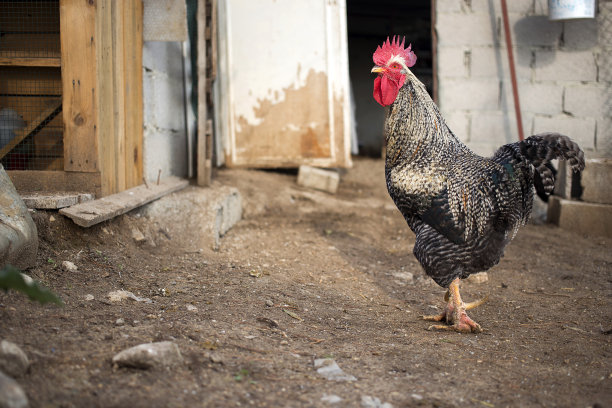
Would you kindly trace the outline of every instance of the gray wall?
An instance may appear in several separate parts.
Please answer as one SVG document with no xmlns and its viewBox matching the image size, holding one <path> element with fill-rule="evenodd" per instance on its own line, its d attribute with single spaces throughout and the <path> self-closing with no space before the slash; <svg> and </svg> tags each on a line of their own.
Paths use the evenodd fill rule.
<svg viewBox="0 0 612 408">
<path fill-rule="evenodd" d="M 547 17 L 547 5 L 545 0 L 507 0 L 519 88 L 523 125 L 526 136 L 545 131 L 558 131 L 575 139 L 584 149 L 588 157 L 612 157 L 612 130 L 611 121 L 612 99 L 612 2 L 600 0 L 598 18 L 560 22 L 549 21 Z M 439 101 L 440 107 L 451 129 L 474 150 L 482 154 L 491 154 L 500 145 L 518 140 L 500 3 L 500 0 L 437 0 L 436 27 L 438 38 L 438 59 Z"/>
<path fill-rule="evenodd" d="M 162 178 L 172 175 L 186 178 L 188 169 L 187 162 L 187 139 L 185 127 L 185 103 L 183 81 L 183 56 L 180 42 L 145 41 L 143 48 L 144 145 L 143 165 L 145 178 L 149 181 L 156 181 L 160 169 Z"/>
</svg>

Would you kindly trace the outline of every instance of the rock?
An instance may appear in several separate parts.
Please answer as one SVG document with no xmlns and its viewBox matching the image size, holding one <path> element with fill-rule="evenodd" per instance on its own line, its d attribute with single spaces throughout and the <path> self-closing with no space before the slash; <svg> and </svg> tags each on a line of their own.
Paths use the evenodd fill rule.
<svg viewBox="0 0 612 408">
<path fill-rule="evenodd" d="M 414 275 L 410 272 L 400 271 L 396 271 L 398 272 L 392 272 L 392 275 L 396 278 L 396 282 L 400 284 L 400 285 L 413 284 L 414 282 Z"/>
<path fill-rule="evenodd" d="M 26 394 L 16 381 L 0 371 L 0 408 L 23 408 L 28 407 L 28 400 Z"/>
<path fill-rule="evenodd" d="M 198 308 L 195 306 L 190 304 L 189 303 L 186 307 L 188 311 L 194 311 L 192 312 L 198 311 Z"/>
<path fill-rule="evenodd" d="M 305 165 L 299 166 L 297 184 L 304 187 L 320 190 L 333 194 L 337 192 L 340 177 L 337 172 L 313 167 Z"/>
<path fill-rule="evenodd" d="M 365 395 L 361 397 L 361 406 L 364 408 L 393 408 L 393 406 L 389 403 L 385 403 L 381 402 L 379 398 L 378 398 Z"/>
<path fill-rule="evenodd" d="M 20 269 L 26 269 L 36 265 L 36 257 L 38 246 L 38 236 L 36 227 L 27 208 L 23 202 L 1 164 L 0 165 L 0 266 L 9 263 Z"/>
<path fill-rule="evenodd" d="M 138 297 L 129 291 L 121 290 L 110 292 L 107 296 L 111 302 L 120 302 L 126 299 L 130 299 L 139 302 L 152 303 L 152 300 L 148 298 L 144 298 Z"/>
<path fill-rule="evenodd" d="M 115 321 L 115 325 L 118 326 L 123 326 L 125 324 L 125 320 L 123 318 L 119 318 Z"/>
<path fill-rule="evenodd" d="M 69 261 L 63 261 L 62 264 L 62 268 L 66 271 L 70 272 L 74 272 L 78 271 L 78 267 L 73 263 Z"/>
<path fill-rule="evenodd" d="M 147 369 L 157 367 L 171 366 L 183 363 L 183 358 L 178 347 L 175 343 L 168 341 L 163 342 L 149 343 L 139 345 L 122 351 L 113 357 L 112 361 L 119 366 Z"/>
<path fill-rule="evenodd" d="M 137 242 L 142 242 L 146 240 L 146 238 L 144 235 L 137 227 L 133 227 L 131 231 L 132 238 Z"/>
<path fill-rule="evenodd" d="M 0 370 L 13 377 L 19 377 L 27 372 L 30 363 L 26 354 L 15 344 L 6 340 L 2 340 L 0 343 Z"/>
<path fill-rule="evenodd" d="M 326 402 L 330 404 L 333 404 L 338 403 L 342 401 L 342 398 L 336 395 L 330 395 L 324 394 L 322 398 L 321 397 L 321 401 Z"/>
<path fill-rule="evenodd" d="M 356 377 L 345 373 L 332 358 L 324 358 L 322 359 L 317 359 L 314 361 L 314 365 L 318 373 L 324 377 L 329 380 L 338 381 L 357 381 Z"/>
<path fill-rule="evenodd" d="M 473 283 L 479 284 L 484 283 L 488 281 L 488 273 L 486 272 L 481 272 L 470 275 L 467 279 L 468 282 Z"/>
<path fill-rule="evenodd" d="M 90 294 L 88 294 L 85 296 L 85 300 L 87 301 L 91 301 L 95 299 L 94 295 Z"/>
</svg>

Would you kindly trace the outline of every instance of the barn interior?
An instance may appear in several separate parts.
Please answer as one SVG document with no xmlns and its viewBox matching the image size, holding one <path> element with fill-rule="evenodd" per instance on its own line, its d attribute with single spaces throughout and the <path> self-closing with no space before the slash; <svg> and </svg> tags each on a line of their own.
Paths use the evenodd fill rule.
<svg viewBox="0 0 612 408">
<path fill-rule="evenodd" d="M 372 97 L 373 76 L 370 72 L 373 65 L 371 53 L 389 36 L 398 35 L 406 37 L 406 42 L 412 44 L 412 48 L 417 56 L 417 62 L 412 71 L 426 86 L 432 96 L 434 85 L 432 41 L 431 0 L 417 0 L 408 2 L 400 0 L 347 0 L 347 22 L 349 57 L 349 69 L 355 113 L 359 154 L 369 156 L 380 156 L 384 142 L 382 134 L 385 111 Z"/>
</svg>

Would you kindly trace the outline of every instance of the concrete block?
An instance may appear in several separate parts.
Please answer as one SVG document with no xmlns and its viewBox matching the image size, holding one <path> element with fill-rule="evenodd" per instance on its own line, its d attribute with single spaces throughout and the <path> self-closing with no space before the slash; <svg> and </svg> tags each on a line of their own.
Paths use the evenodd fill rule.
<svg viewBox="0 0 612 408">
<path fill-rule="evenodd" d="M 556 116 L 552 117 L 535 115 L 534 119 L 533 134 L 550 131 L 558 132 L 568 136 L 573 140 L 578 143 L 583 150 L 595 151 L 595 142 L 596 120 L 592 118 L 580 118 L 565 116 Z"/>
<path fill-rule="evenodd" d="M 578 50 L 587 50 L 598 46 L 598 25 L 596 20 L 592 19 L 577 19 L 575 20 L 568 20 L 563 23 L 563 43 L 562 45 L 564 49 L 573 51 Z"/>
<path fill-rule="evenodd" d="M 521 81 L 519 84 L 519 94 L 522 111 L 526 111 L 544 115 L 560 115 L 563 111 L 563 88 L 555 84 L 545 82 L 541 83 L 525 82 Z M 504 89 L 507 106 L 513 106 L 513 98 L 509 81 Z"/>
<path fill-rule="evenodd" d="M 564 229 L 578 233 L 593 236 L 604 236 L 612 238 L 612 205 L 606 204 L 599 204 L 563 199 L 556 196 L 551 196 L 549 200 L 548 221 L 553 223 Z"/>
<path fill-rule="evenodd" d="M 16 191 L 10 179 L 6 173 L 2 165 L 0 163 L 0 267 L 8 263 L 14 265 L 15 267 L 23 269 L 35 266 L 38 243 L 37 229 L 29 213 L 27 208 Z"/>
<path fill-rule="evenodd" d="M 526 15 L 533 14 L 534 11 L 533 0 L 514 0 L 510 1 L 507 1 L 508 14 L 515 14 Z M 477 12 L 488 13 L 492 6 L 496 15 L 501 15 L 501 7 L 500 2 L 488 0 L 471 0 L 471 8 L 475 13 Z"/>
<path fill-rule="evenodd" d="M 500 90 L 500 81 L 496 79 L 481 80 L 447 80 L 440 84 L 439 93 L 440 106 L 444 111 L 455 110 L 495 110 L 499 109 Z"/>
<path fill-rule="evenodd" d="M 597 68 L 595 58 L 592 51 L 584 51 L 568 52 L 541 49 L 536 50 L 534 71 L 536 81 L 590 81 L 595 82 L 597 79 Z"/>
<path fill-rule="evenodd" d="M 612 157 L 612 117 L 597 118 L 597 139 L 596 152 L 599 157 Z"/>
<path fill-rule="evenodd" d="M 510 74 L 507 53 L 505 46 L 496 48 L 491 45 L 483 47 L 473 47 L 471 50 L 471 59 L 470 74 L 472 78 L 488 77 L 501 78 L 510 81 Z M 532 69 L 531 67 L 532 53 L 531 49 L 527 47 L 514 47 L 513 52 L 517 77 L 519 81 L 530 81 L 532 78 Z"/>
<path fill-rule="evenodd" d="M 142 214 L 168 229 L 171 236 L 184 237 L 186 231 L 197 231 L 198 241 L 185 244 L 192 246 L 189 250 L 196 250 L 203 248 L 217 250 L 220 246 L 220 239 L 242 218 L 242 199 L 238 190 L 232 187 L 214 185 L 208 188 L 188 187 L 181 191 L 164 197 L 142 208 Z"/>
<path fill-rule="evenodd" d="M 339 176 L 337 172 L 304 165 L 301 165 L 298 172 L 297 184 L 304 187 L 311 188 L 327 192 L 333 194 L 335 194 L 337 190 L 339 182 Z"/>
<path fill-rule="evenodd" d="M 452 46 L 454 47 L 438 47 L 438 74 L 439 78 L 469 78 L 470 72 L 471 50 L 467 47 Z"/>
<path fill-rule="evenodd" d="M 574 84 L 564 87 L 564 95 L 563 110 L 575 116 L 596 117 L 596 118 L 610 115 L 612 100 L 607 100 L 610 95 L 610 91 L 608 87 L 593 85 Z"/>
<path fill-rule="evenodd" d="M 85 202 L 91 201 L 95 198 L 93 194 L 83 193 L 70 193 L 44 194 L 33 193 L 29 194 L 22 194 L 21 197 L 27 207 L 34 209 L 58 209 L 74 205 Z"/>
<path fill-rule="evenodd" d="M 469 46 L 488 45 L 492 44 L 496 35 L 496 28 L 493 21 L 488 13 L 476 13 L 462 14 L 454 13 L 452 14 L 439 14 L 436 23 L 436 28 L 438 35 L 438 46 Z"/>
<path fill-rule="evenodd" d="M 583 189 L 582 200 L 588 202 L 604 204 L 612 204 L 612 159 L 588 159 L 584 170 L 581 175 L 581 184 Z"/>
<path fill-rule="evenodd" d="M 508 114 L 500 111 L 495 111 L 491 112 L 479 112 L 473 119 L 471 125 L 470 138 L 470 142 L 480 144 L 490 144 L 494 150 L 505 144 L 517 141 L 518 139 L 514 117 L 512 113 Z"/>
<path fill-rule="evenodd" d="M 465 143 L 469 140 L 470 118 L 470 111 L 461 111 L 455 110 L 447 113 L 443 111 L 443 117 L 451 131 L 457 136 L 457 138 Z"/>
<path fill-rule="evenodd" d="M 436 5 L 436 11 L 437 15 L 446 14 L 450 14 L 465 11 L 465 0 L 437 0 Z"/>
<path fill-rule="evenodd" d="M 509 20 L 511 31 L 513 44 L 518 46 L 541 47 L 558 47 L 561 34 L 563 30 L 563 23 L 549 20 L 546 15 L 537 15 L 527 16 L 519 14 L 509 13 Z"/>
</svg>

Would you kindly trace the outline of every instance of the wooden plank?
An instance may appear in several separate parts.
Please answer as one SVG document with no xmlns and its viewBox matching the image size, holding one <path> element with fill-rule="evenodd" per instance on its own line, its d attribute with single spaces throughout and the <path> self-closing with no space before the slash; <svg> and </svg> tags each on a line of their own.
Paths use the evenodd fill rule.
<svg viewBox="0 0 612 408">
<path fill-rule="evenodd" d="M 63 91 L 63 117 L 65 126 L 64 141 L 64 169 L 68 171 L 93 172 L 99 172 L 98 140 L 97 136 L 98 122 L 96 92 L 96 68 L 97 64 L 96 49 L 96 2 L 89 2 L 73 0 L 60 0 L 61 54 L 61 60 Z"/>
<path fill-rule="evenodd" d="M 124 46 L 125 106 L 125 179 L 125 188 L 130 188 L 139 185 L 143 179 L 143 157 L 142 153 L 143 145 L 143 84 L 142 67 L 143 33 L 143 4 L 141 0 L 124 1 L 126 12 L 124 28 Z"/>
<path fill-rule="evenodd" d="M 59 112 L 62 108 L 62 102 L 61 101 L 56 101 L 43 110 L 38 116 L 28 123 L 28 125 L 20 129 L 14 130 L 15 136 L 11 141 L 0 150 L 0 159 L 1 159 L 23 140 L 40 129 L 48 121 L 53 119 Z"/>
<path fill-rule="evenodd" d="M 0 66 L 22 66 L 45 67 L 61 67 L 61 57 L 0 57 Z"/>
<path fill-rule="evenodd" d="M 207 75 L 206 32 L 206 8 L 207 0 L 198 0 L 197 15 L 197 42 L 198 50 L 197 54 L 198 96 L 198 113 L 197 136 L 197 186 L 209 186 L 211 182 L 211 169 L 208 165 L 207 158 L 208 156 L 207 151 L 206 130 L 208 106 L 206 84 Z"/>
<path fill-rule="evenodd" d="M 61 209 L 60 213 L 70 218 L 78 225 L 85 227 L 89 227 L 103 221 L 108 220 L 122 214 L 155 200 L 163 196 L 179 190 L 187 186 L 189 181 L 175 177 L 169 177 L 161 180 L 159 184 L 142 185 L 92 201 Z"/>
<path fill-rule="evenodd" d="M 99 197 L 101 192 L 100 177 L 100 173 L 83 172 L 45 171 L 9 171 L 7 173 L 16 189 L 19 193 L 29 192 L 52 191 L 56 192 L 69 191 L 77 191 L 85 193 L 92 193 Z"/>
</svg>

